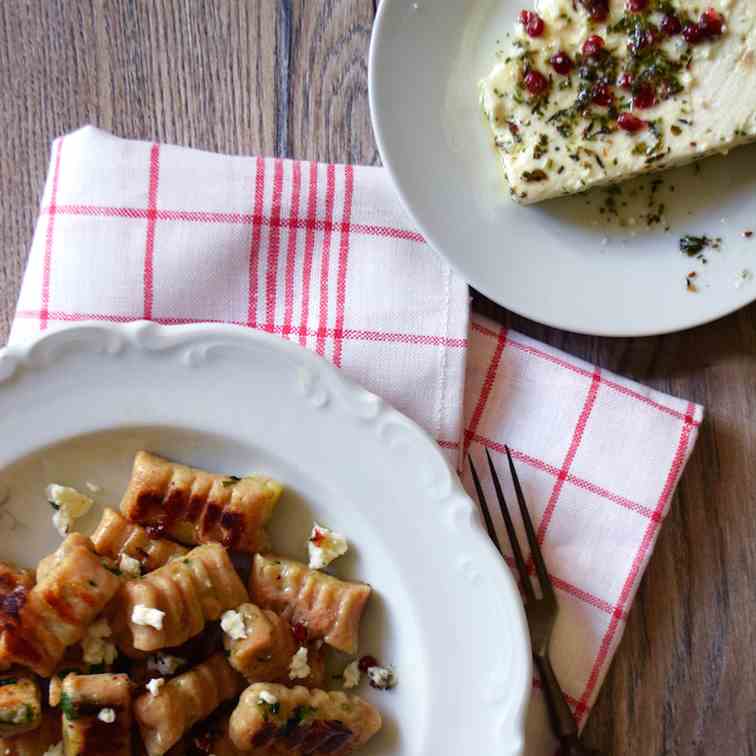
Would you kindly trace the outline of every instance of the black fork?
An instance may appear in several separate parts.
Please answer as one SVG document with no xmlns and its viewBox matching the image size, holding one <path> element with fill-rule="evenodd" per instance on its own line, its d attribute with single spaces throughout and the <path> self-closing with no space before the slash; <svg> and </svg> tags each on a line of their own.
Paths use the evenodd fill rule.
<svg viewBox="0 0 756 756">
<path fill-rule="evenodd" d="M 550 643 L 559 608 L 552 582 L 547 570 L 509 449 L 505 446 L 510 471 L 540 590 L 540 596 L 536 595 L 503 493 L 499 479 L 487 447 L 486 454 L 496 495 L 511 546 L 515 564 L 519 573 L 534 660 L 539 671 L 553 730 L 561 744 L 561 753 L 565 756 L 598 756 L 598 752 L 586 749 L 579 741 L 577 724 L 553 670 L 549 654 Z M 467 455 L 476 491 L 489 535 L 502 555 L 503 551 L 495 530 L 479 477 L 473 463 L 472 458 Z"/>
</svg>

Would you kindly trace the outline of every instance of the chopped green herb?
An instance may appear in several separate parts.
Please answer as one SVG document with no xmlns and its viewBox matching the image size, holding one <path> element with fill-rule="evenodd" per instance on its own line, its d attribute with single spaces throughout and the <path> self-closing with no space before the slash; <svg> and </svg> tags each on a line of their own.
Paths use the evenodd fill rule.
<svg viewBox="0 0 756 756">
<path fill-rule="evenodd" d="M 64 715 L 68 720 L 75 720 L 79 717 L 79 713 L 77 705 L 72 700 L 69 694 L 64 691 L 61 696 L 60 705 Z"/>
<path fill-rule="evenodd" d="M 233 475 L 222 481 L 223 487 L 230 487 L 234 485 L 243 479 L 239 477 Z"/>
<path fill-rule="evenodd" d="M 3 679 L 0 679 L 0 687 L 9 685 L 13 685 L 17 683 L 19 679 L 15 678 L 7 678 Z"/>
<path fill-rule="evenodd" d="M 710 238 L 705 235 L 701 236 L 685 235 L 679 239 L 679 245 L 680 251 L 690 257 L 695 256 L 708 247 L 719 248 L 720 240 Z"/>
</svg>

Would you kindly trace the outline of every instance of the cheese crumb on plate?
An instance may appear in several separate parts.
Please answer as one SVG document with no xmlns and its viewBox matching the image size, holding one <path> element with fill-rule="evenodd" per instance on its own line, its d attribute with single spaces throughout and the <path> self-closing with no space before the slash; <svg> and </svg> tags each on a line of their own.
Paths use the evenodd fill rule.
<svg viewBox="0 0 756 756">
<path fill-rule="evenodd" d="M 337 558 L 347 553 L 348 549 L 348 543 L 345 537 L 341 534 L 315 523 L 308 541 L 309 565 L 310 569 L 321 569 L 331 563 Z"/>
</svg>

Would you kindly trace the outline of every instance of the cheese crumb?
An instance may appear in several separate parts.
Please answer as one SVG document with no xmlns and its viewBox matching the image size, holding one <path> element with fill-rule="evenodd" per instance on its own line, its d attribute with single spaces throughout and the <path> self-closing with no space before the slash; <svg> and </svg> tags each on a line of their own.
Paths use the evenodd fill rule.
<svg viewBox="0 0 756 756">
<path fill-rule="evenodd" d="M 242 615 L 237 610 L 228 610 L 221 617 L 221 628 L 231 639 L 236 640 L 247 638 L 247 632 Z"/>
<path fill-rule="evenodd" d="M 69 532 L 75 520 L 85 515 L 93 505 L 93 500 L 73 488 L 56 484 L 49 484 L 46 490 L 47 500 L 55 510 L 52 518 L 53 524 L 61 537 L 65 537 Z"/>
<path fill-rule="evenodd" d="M 367 673 L 371 687 L 383 690 L 392 688 L 396 686 L 398 681 L 396 674 L 392 667 L 386 667 L 375 666 L 368 668 Z"/>
<path fill-rule="evenodd" d="M 114 722 L 116 718 L 115 710 L 111 708 L 102 708 L 97 715 L 97 719 L 105 723 L 110 724 Z"/>
<path fill-rule="evenodd" d="M 752 272 L 748 269 L 744 269 L 737 274 L 735 282 L 735 288 L 739 289 L 743 287 L 742 286 L 753 278 Z"/>
<path fill-rule="evenodd" d="M 118 655 L 118 651 L 115 645 L 106 639 L 111 637 L 111 629 L 106 618 L 101 618 L 88 627 L 85 637 L 82 639 L 83 658 L 84 662 L 91 665 L 104 664 L 110 665 L 114 662 Z"/>
<path fill-rule="evenodd" d="M 43 756 L 64 756 L 63 742 L 59 741 L 58 743 L 54 745 L 49 748 L 44 752 Z"/>
<path fill-rule="evenodd" d="M 150 626 L 157 630 L 162 630 L 163 626 L 163 620 L 166 613 L 160 610 L 148 607 L 142 604 L 138 604 L 133 607 L 131 618 L 132 623 L 141 626 Z"/>
<path fill-rule="evenodd" d="M 158 653 L 153 656 L 149 657 L 147 661 L 147 671 L 156 671 L 161 675 L 173 675 L 182 667 L 187 663 L 185 659 L 167 654 L 162 653 Z"/>
<path fill-rule="evenodd" d="M 354 659 L 344 670 L 342 674 L 343 686 L 346 689 L 357 687 L 359 685 L 361 677 L 361 672 L 359 668 L 359 661 Z"/>
<path fill-rule="evenodd" d="M 344 536 L 327 528 L 315 523 L 308 541 L 309 565 L 310 569 L 320 569 L 326 566 L 348 551 L 348 542 Z"/>
<path fill-rule="evenodd" d="M 90 481 L 86 481 L 85 486 L 90 492 L 96 494 L 102 492 L 102 487 Z"/>
<path fill-rule="evenodd" d="M 133 579 L 141 576 L 141 562 L 125 553 L 121 555 L 119 563 L 119 568 L 122 574 L 127 577 Z"/>
<path fill-rule="evenodd" d="M 147 682 L 145 687 L 153 697 L 158 695 L 165 682 L 164 678 L 153 678 Z"/>
<path fill-rule="evenodd" d="M 308 663 L 308 649 L 305 647 L 300 647 L 298 651 L 293 656 L 290 664 L 289 677 L 292 679 L 300 679 L 307 678 L 311 673 L 311 669 Z"/>
<path fill-rule="evenodd" d="M 266 690 L 262 690 L 259 695 L 258 701 L 268 705 L 272 706 L 278 703 L 278 698 L 273 694 Z"/>
</svg>

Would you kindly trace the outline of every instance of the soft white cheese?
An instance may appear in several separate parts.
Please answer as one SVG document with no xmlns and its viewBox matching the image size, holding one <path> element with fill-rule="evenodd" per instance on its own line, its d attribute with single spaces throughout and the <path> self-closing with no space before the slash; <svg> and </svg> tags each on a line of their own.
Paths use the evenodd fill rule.
<svg viewBox="0 0 756 756">
<path fill-rule="evenodd" d="M 389 689 L 395 687 L 398 681 L 395 671 L 390 667 L 373 666 L 368 668 L 367 673 L 369 680 L 371 686 L 378 689 Z"/>
<path fill-rule="evenodd" d="M 725 22 L 722 35 L 709 38 L 691 47 L 680 34 L 659 37 L 653 49 L 680 68 L 673 76 L 682 90 L 664 100 L 662 84 L 656 85 L 657 103 L 647 108 L 640 107 L 629 88 L 620 83 L 621 72 L 632 70 L 628 30 L 615 26 L 625 18 L 633 21 L 645 15 L 628 13 L 623 2 L 611 2 L 611 13 L 606 23 L 589 24 L 586 11 L 572 0 L 538 0 L 536 9 L 546 25 L 542 37 L 529 38 L 520 22 L 516 25 L 513 50 L 500 53 L 500 60 L 480 86 L 481 104 L 488 119 L 512 195 L 519 203 L 528 204 L 604 184 L 618 182 L 639 174 L 681 165 L 714 153 L 722 153 L 756 139 L 756 30 L 752 0 L 670 0 L 679 17 L 697 21 L 703 10 L 710 8 L 721 14 Z M 582 74 L 581 50 L 590 35 L 599 35 L 617 63 L 617 80 L 610 83 L 615 111 L 595 103 L 590 79 Z M 523 81 L 528 71 L 536 71 L 549 79 L 547 94 L 531 95 Z M 629 113 L 645 122 L 640 131 L 631 132 L 617 127 L 617 114 Z M 566 53 L 574 65 L 569 75 L 559 74 L 550 61 L 556 53 Z M 574 107 L 582 86 L 589 101 L 588 109 L 579 114 Z M 653 10 L 647 20 L 659 28 L 662 15 Z"/>
<path fill-rule="evenodd" d="M 243 617 L 237 610 L 227 610 L 221 617 L 221 628 L 232 640 L 240 640 L 246 638 L 248 634 L 245 626 Z"/>
<path fill-rule="evenodd" d="M 161 675 L 173 675 L 187 663 L 185 659 L 167 654 L 159 652 L 147 659 L 147 667 L 148 671 L 156 671 Z"/>
<path fill-rule="evenodd" d="M 361 677 L 361 672 L 359 668 L 359 661 L 354 659 L 344 670 L 342 674 L 343 686 L 346 689 L 357 687 L 359 685 Z"/>
<path fill-rule="evenodd" d="M 59 742 L 49 748 L 44 752 L 43 756 L 64 756 L 63 742 L 59 740 Z M 8 750 L 7 753 L 11 753 Z"/>
<path fill-rule="evenodd" d="M 150 626 L 157 630 L 162 630 L 163 626 L 163 620 L 165 616 L 165 612 L 154 608 L 151 608 L 141 604 L 136 604 L 132 611 L 131 620 L 134 624 L 144 626 Z"/>
<path fill-rule="evenodd" d="M 311 673 L 311 669 L 308 663 L 308 651 L 306 647 L 300 647 L 293 657 L 290 664 L 289 675 L 291 679 L 303 679 L 308 677 Z"/>
<path fill-rule="evenodd" d="M 118 651 L 115 645 L 107 639 L 111 637 L 112 632 L 108 622 L 105 618 L 100 618 L 87 628 L 86 634 L 82 640 L 83 659 L 86 663 L 91 665 L 104 664 L 110 665 L 114 662 L 118 655 Z"/>
<path fill-rule="evenodd" d="M 147 682 L 145 687 L 153 697 L 158 695 L 165 682 L 164 678 L 152 678 Z"/>
<path fill-rule="evenodd" d="M 97 719 L 105 723 L 110 724 L 114 722 L 116 718 L 115 710 L 111 708 L 102 708 L 97 715 Z"/>
<path fill-rule="evenodd" d="M 141 562 L 125 553 L 121 555 L 119 562 L 119 568 L 123 576 L 132 579 L 137 578 L 141 576 Z"/>
<path fill-rule="evenodd" d="M 273 694 L 268 691 L 264 690 L 260 692 L 258 700 L 260 702 L 269 705 L 274 705 L 278 703 L 278 698 Z"/>
<path fill-rule="evenodd" d="M 309 565 L 310 569 L 321 569 L 328 565 L 340 556 L 344 555 L 348 550 L 348 542 L 344 536 L 328 528 L 315 523 L 308 541 Z"/>
<path fill-rule="evenodd" d="M 52 517 L 53 525 L 63 538 L 69 533 L 75 519 L 79 518 L 85 515 L 93 505 L 93 500 L 71 487 L 54 484 L 49 484 L 46 490 L 47 500 L 55 510 Z"/>
</svg>

